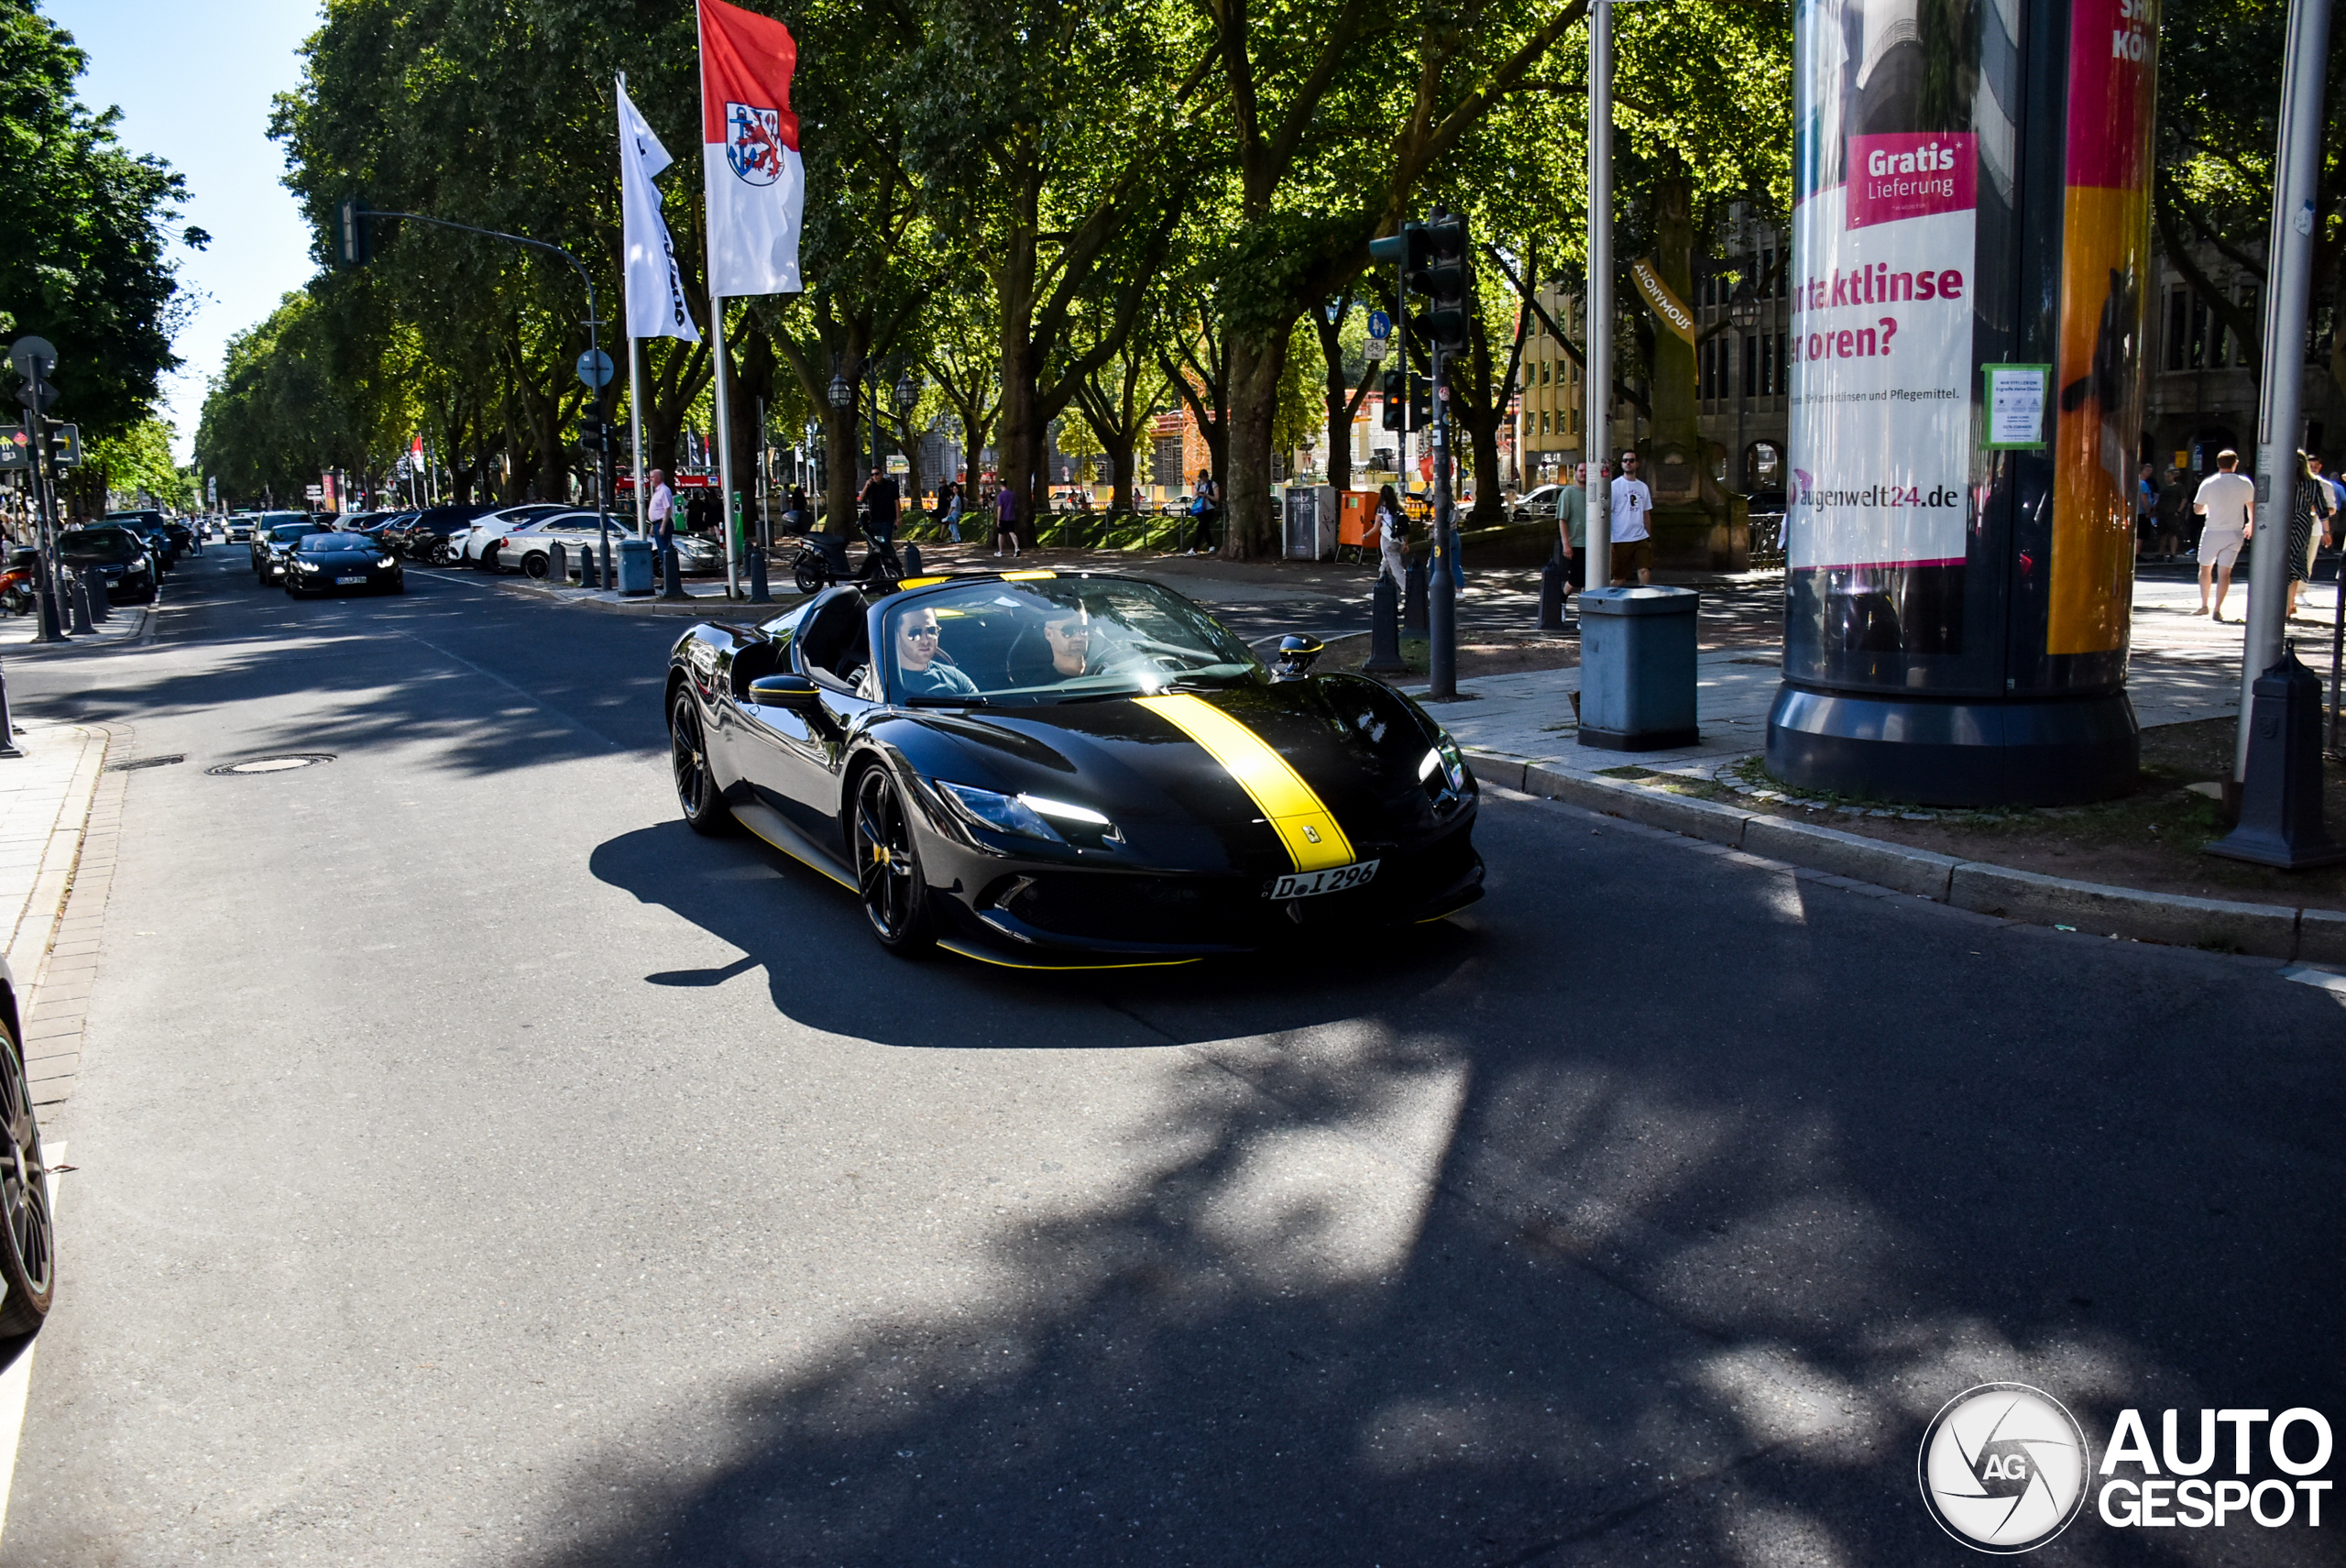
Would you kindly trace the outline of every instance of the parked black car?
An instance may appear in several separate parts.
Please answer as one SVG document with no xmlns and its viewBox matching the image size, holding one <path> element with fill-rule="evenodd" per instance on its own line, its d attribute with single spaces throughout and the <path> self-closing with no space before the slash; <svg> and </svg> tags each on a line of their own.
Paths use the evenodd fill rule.
<svg viewBox="0 0 2346 1568">
<path fill-rule="evenodd" d="M 345 590 L 378 593 L 404 593 L 403 571 L 398 560 L 377 543 L 357 532 L 336 531 L 310 533 L 298 539 L 285 559 L 284 585 L 289 597 L 329 596 Z"/>
<path fill-rule="evenodd" d="M 57 548 L 60 564 L 103 587 L 110 603 L 152 603 L 157 594 L 158 575 L 154 558 L 144 539 L 127 526 L 103 524 L 88 528 L 65 531 L 57 537 Z"/>
<path fill-rule="evenodd" d="M 394 553 L 408 560 L 444 565 L 451 557 L 450 538 L 468 531 L 476 520 L 496 508 L 485 503 L 454 503 L 426 509 L 392 531 L 384 538 Z"/>
</svg>

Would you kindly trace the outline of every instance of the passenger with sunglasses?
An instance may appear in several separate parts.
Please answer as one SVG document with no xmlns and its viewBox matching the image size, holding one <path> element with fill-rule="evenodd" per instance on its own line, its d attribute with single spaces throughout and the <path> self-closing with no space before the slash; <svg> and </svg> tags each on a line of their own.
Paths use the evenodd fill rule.
<svg viewBox="0 0 2346 1568">
<path fill-rule="evenodd" d="M 941 630 L 934 609 L 912 609 L 898 620 L 895 630 L 895 653 L 903 688 L 907 696 L 977 695 L 978 687 L 971 678 L 943 656 L 940 644 Z"/>
</svg>

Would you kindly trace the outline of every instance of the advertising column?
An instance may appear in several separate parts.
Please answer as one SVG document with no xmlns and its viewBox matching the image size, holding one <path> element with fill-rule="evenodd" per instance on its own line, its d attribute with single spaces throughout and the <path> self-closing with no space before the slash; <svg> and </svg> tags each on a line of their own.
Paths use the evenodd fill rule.
<svg viewBox="0 0 2346 1568">
<path fill-rule="evenodd" d="M 2132 787 L 2138 735 L 2123 686 L 2132 552 L 2126 476 L 2140 435 L 2142 281 L 2146 262 L 2151 49 L 2144 0 L 1999 0 L 1954 11 L 1905 0 L 1801 0 L 1796 15 L 1796 137 L 1785 683 L 1770 718 L 1769 767 L 1788 783 L 1880 798 L 1950 805 L 2088 800 Z"/>
</svg>

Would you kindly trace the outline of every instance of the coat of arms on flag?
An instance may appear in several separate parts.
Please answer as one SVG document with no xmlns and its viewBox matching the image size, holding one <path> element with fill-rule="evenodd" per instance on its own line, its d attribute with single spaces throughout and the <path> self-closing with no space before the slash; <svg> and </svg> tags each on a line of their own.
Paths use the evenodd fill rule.
<svg viewBox="0 0 2346 1568">
<path fill-rule="evenodd" d="M 737 102 L 727 103 L 727 149 L 729 163 L 736 176 L 751 185 L 772 185 L 780 177 L 783 165 L 779 113 L 773 108 L 761 108 Z"/>
</svg>

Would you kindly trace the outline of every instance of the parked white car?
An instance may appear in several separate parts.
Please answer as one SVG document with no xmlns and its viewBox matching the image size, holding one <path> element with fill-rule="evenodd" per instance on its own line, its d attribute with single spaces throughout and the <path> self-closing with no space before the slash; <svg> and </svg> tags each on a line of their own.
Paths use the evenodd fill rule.
<svg viewBox="0 0 2346 1568">
<path fill-rule="evenodd" d="M 562 543 L 569 562 L 575 565 L 582 549 L 598 551 L 601 535 L 597 514 L 592 511 L 566 511 L 526 524 L 507 534 L 498 555 L 499 566 L 512 568 L 535 580 L 549 576 L 552 545 Z M 619 540 L 634 537 L 631 528 L 616 517 L 608 524 L 615 564 Z"/>
<path fill-rule="evenodd" d="M 496 547 L 505 537 L 530 523 L 573 510 L 554 503 L 520 503 L 481 515 L 467 532 L 450 540 L 455 564 L 495 572 L 505 565 L 495 558 Z"/>
</svg>

